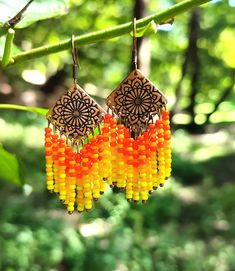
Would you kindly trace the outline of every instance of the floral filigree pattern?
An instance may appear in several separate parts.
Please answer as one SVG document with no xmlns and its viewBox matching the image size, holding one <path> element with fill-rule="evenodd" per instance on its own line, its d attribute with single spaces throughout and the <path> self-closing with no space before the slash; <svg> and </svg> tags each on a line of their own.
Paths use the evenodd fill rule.
<svg viewBox="0 0 235 271">
<path fill-rule="evenodd" d="M 101 115 L 103 111 L 93 99 L 86 94 L 86 92 L 77 85 L 73 85 L 71 89 L 57 101 L 54 107 L 50 110 L 48 114 L 48 118 L 62 133 L 66 134 L 69 138 L 78 139 L 81 137 L 85 136 L 93 130 L 98 124 L 101 118 Z"/>
<path fill-rule="evenodd" d="M 139 70 L 136 70 L 131 73 L 108 98 L 106 102 L 109 107 L 118 115 L 124 120 L 124 123 L 127 127 L 138 128 L 138 129 L 146 125 L 151 116 L 153 116 L 157 114 L 160 115 L 160 111 L 163 109 L 167 102 L 162 92 L 156 88 Z"/>
</svg>

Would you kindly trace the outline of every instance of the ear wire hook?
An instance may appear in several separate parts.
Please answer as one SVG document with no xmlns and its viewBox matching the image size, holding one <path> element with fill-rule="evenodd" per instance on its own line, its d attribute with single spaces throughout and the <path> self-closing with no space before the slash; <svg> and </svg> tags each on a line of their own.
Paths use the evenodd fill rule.
<svg viewBox="0 0 235 271">
<path fill-rule="evenodd" d="M 78 83 L 77 82 L 78 74 L 78 69 L 80 66 L 78 56 L 78 51 L 76 47 L 75 48 L 74 35 L 72 35 L 71 39 L 72 53 L 73 63 L 74 61 L 73 66 L 73 74 L 74 84 Z"/>
<path fill-rule="evenodd" d="M 136 30 L 136 19 L 134 16 L 133 21 L 133 43 L 132 58 L 133 69 L 136 70 L 137 68 L 137 45 Z"/>
</svg>

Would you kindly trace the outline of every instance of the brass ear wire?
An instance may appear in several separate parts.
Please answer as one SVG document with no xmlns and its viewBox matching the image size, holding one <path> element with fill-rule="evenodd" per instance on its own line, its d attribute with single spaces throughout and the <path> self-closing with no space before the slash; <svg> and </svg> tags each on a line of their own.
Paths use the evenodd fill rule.
<svg viewBox="0 0 235 271">
<path fill-rule="evenodd" d="M 134 16 L 133 21 L 133 43 L 132 58 L 133 69 L 136 70 L 137 70 L 137 62 L 138 64 L 137 60 L 138 62 L 137 57 L 137 45 L 136 30 L 136 19 Z"/>
<path fill-rule="evenodd" d="M 78 57 L 78 51 L 76 47 L 75 46 L 74 35 L 72 35 L 71 40 L 72 53 L 73 63 L 73 76 L 74 84 L 77 84 L 78 73 L 78 69 L 80 66 L 79 60 Z"/>
</svg>

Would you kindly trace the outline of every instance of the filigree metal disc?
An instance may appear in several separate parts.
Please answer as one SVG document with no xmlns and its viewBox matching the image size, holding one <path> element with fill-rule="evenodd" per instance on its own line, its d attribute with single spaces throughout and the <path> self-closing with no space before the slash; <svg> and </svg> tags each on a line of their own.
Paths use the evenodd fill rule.
<svg viewBox="0 0 235 271">
<path fill-rule="evenodd" d="M 130 127 L 134 130 L 139 130 L 146 125 L 146 121 L 150 120 L 150 116 L 153 116 L 157 114 L 160 115 L 161 110 L 166 106 L 167 101 L 165 97 L 161 91 L 155 87 L 153 83 L 147 78 L 137 69 L 132 71 L 121 83 L 110 95 L 106 100 L 107 106 L 112 110 L 119 116 L 120 116 L 126 126 L 126 127 Z"/>
<path fill-rule="evenodd" d="M 71 139 L 78 139 L 87 135 L 87 133 L 91 133 L 94 128 L 97 127 L 101 119 L 102 115 L 105 111 L 79 86 L 75 83 L 56 103 L 54 107 L 50 109 L 47 115 L 47 119 L 58 129 L 64 134 L 68 136 Z"/>
</svg>

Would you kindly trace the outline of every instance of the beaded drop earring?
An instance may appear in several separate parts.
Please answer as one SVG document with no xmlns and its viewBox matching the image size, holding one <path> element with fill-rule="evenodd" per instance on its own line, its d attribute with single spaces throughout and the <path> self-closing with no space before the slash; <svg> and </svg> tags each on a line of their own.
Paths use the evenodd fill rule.
<svg viewBox="0 0 235 271">
<path fill-rule="evenodd" d="M 133 70 L 108 97 L 106 100 L 107 107 L 112 111 L 112 116 L 108 114 L 105 119 L 109 124 L 111 161 L 112 169 L 109 184 L 117 186 L 121 190 L 126 190 L 126 197 L 129 202 L 133 200 L 136 204 L 140 199 L 144 203 L 148 200 L 149 194 L 160 186 L 164 186 L 165 180 L 170 176 L 171 170 L 171 155 L 170 126 L 169 113 L 166 109 L 167 100 L 164 95 L 149 79 L 145 77 L 137 67 L 137 49 L 136 26 L 136 20 L 134 17 L 133 24 Z"/>
<path fill-rule="evenodd" d="M 92 209 L 92 200 L 97 200 L 104 193 L 106 185 L 106 178 L 109 176 L 107 170 L 103 168 L 103 164 L 107 164 L 109 159 L 104 147 L 108 139 L 105 132 L 105 125 L 107 117 L 104 118 L 106 112 L 77 84 L 77 73 L 79 65 L 77 50 L 74 43 L 74 36 L 72 36 L 73 77 L 74 81 L 69 90 L 61 97 L 57 101 L 47 114 L 48 126 L 45 130 L 45 149 L 46 163 L 47 189 L 58 194 L 59 198 L 66 206 L 69 213 L 73 212 L 76 207 L 80 213 L 85 209 L 88 211 Z M 100 126 L 104 122 L 104 127 L 101 132 Z"/>
</svg>

